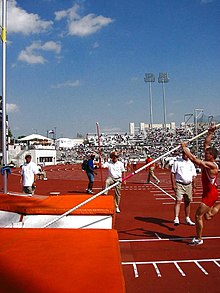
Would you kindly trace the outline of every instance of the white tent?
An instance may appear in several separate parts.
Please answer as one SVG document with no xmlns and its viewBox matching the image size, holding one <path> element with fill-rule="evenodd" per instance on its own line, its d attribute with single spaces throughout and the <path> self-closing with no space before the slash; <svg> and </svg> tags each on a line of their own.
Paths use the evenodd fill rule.
<svg viewBox="0 0 220 293">
<path fill-rule="evenodd" d="M 17 140 L 22 141 L 40 141 L 44 140 L 45 142 L 45 140 L 49 142 L 52 142 L 53 140 L 47 137 L 37 134 L 33 134 L 29 135 L 20 139 Z"/>
</svg>

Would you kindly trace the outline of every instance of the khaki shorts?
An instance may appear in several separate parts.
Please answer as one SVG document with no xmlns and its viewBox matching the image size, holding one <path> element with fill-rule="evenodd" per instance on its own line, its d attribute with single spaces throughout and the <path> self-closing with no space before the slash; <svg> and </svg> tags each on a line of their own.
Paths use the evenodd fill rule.
<svg viewBox="0 0 220 293">
<path fill-rule="evenodd" d="M 191 202 L 192 200 L 192 183 L 191 183 L 187 185 L 186 185 L 176 182 L 176 188 L 177 186 L 176 193 L 176 199 L 180 201 L 184 198 L 184 202 L 185 201 Z"/>
</svg>

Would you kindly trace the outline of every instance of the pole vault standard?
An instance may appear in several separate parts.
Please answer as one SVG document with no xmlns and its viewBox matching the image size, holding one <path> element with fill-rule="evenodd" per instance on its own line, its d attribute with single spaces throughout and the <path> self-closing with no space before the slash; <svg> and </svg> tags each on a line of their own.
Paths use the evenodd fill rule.
<svg viewBox="0 0 220 293">
<path fill-rule="evenodd" d="M 145 169 L 162 158 L 175 151 L 181 147 L 181 145 L 176 146 L 176 147 L 160 156 L 149 163 L 145 165 L 140 168 L 129 174 L 120 181 L 118 181 L 112 185 L 98 193 L 94 195 L 88 199 L 74 207 L 69 210 L 51 221 L 43 226 L 43 228 L 46 228 L 50 226 L 64 217 L 68 215 L 72 212 L 84 205 L 93 200 L 99 196 L 103 194 L 107 191 L 113 188 L 119 184 L 123 182 L 132 177 L 141 171 Z M 190 142 L 204 135 L 209 131 L 207 129 L 199 134 L 188 140 L 188 142 Z M 216 129 L 220 127 L 220 124 L 216 124 Z"/>
<path fill-rule="evenodd" d="M 101 156 L 101 150 L 100 135 L 100 127 L 98 122 L 96 122 L 97 131 L 98 139 L 98 148 L 99 158 L 99 162 L 100 170 L 101 178 L 102 190 L 103 188 L 103 176 L 101 164 L 102 159 Z"/>
</svg>

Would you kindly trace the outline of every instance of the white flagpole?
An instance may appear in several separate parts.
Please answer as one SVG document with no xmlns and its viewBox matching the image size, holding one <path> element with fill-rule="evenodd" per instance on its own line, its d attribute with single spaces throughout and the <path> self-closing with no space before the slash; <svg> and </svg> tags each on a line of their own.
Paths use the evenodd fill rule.
<svg viewBox="0 0 220 293">
<path fill-rule="evenodd" d="M 100 133 L 100 127 L 98 122 L 96 122 L 97 131 L 98 141 L 98 151 L 99 159 L 99 163 L 101 178 L 102 190 L 103 188 L 103 177 L 102 168 L 101 164 L 102 166 L 101 150 L 101 145 L 100 138 L 101 140 Z"/>
<path fill-rule="evenodd" d="M 6 32 L 6 26 L 7 6 L 7 2 L 6 0 L 2 0 L 2 32 L 1 36 L 2 44 L 2 151 L 3 163 L 2 161 L 3 166 L 7 166 L 7 156 L 6 135 Z M 4 175 L 4 193 L 7 193 L 7 173 L 5 170 Z"/>
</svg>

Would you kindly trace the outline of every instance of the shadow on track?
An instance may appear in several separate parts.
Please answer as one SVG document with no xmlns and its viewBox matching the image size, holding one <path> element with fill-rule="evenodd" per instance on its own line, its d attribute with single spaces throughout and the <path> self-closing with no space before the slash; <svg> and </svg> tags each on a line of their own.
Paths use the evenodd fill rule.
<svg viewBox="0 0 220 293">
<path fill-rule="evenodd" d="M 86 191 L 73 190 L 69 190 L 71 191 L 68 191 L 68 193 L 73 194 L 86 194 Z"/>
<path fill-rule="evenodd" d="M 173 231 L 176 229 L 167 225 L 168 224 L 172 224 L 173 226 L 173 222 L 171 221 L 170 221 L 163 219 L 151 217 L 135 217 L 135 220 L 143 221 L 144 222 L 156 224 L 162 227 L 164 227 L 168 229 L 169 231 Z"/>
<path fill-rule="evenodd" d="M 146 230 L 142 228 L 137 228 L 135 229 L 120 231 L 118 231 L 119 235 L 126 235 L 139 237 L 143 237 L 145 238 L 146 236 L 149 237 L 149 241 L 154 239 L 160 241 L 158 240 L 165 241 L 169 241 L 178 242 L 184 244 L 188 244 L 190 239 L 193 237 L 191 236 L 184 238 L 178 235 L 171 235 L 164 233 L 163 233 L 156 231 Z"/>
</svg>

